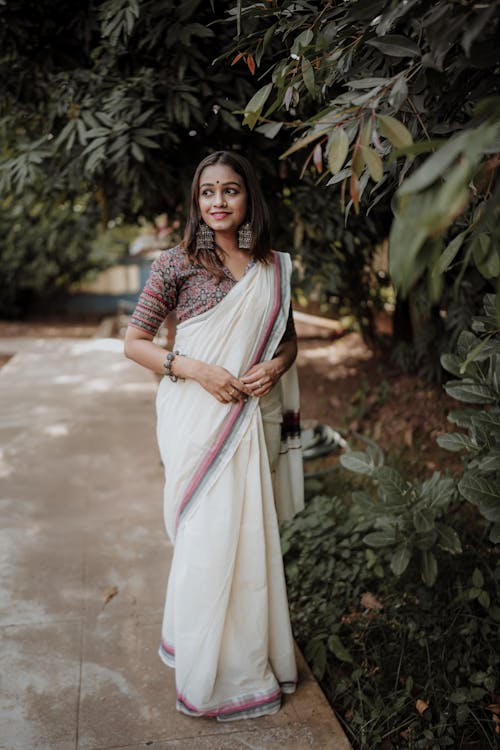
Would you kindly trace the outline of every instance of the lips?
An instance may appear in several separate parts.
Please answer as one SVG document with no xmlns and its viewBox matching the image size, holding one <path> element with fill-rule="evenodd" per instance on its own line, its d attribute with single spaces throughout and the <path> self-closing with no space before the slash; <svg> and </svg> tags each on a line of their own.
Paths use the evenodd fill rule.
<svg viewBox="0 0 500 750">
<path fill-rule="evenodd" d="M 230 215 L 229 212 L 215 212 L 210 214 L 211 218 L 216 219 L 223 219 Z"/>
</svg>

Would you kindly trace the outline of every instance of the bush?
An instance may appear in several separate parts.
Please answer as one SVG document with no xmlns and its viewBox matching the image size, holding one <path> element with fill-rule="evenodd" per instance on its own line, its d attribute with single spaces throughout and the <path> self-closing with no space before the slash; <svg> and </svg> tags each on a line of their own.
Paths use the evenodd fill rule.
<svg viewBox="0 0 500 750">
<path fill-rule="evenodd" d="M 282 538 L 292 619 L 295 635 L 324 691 L 338 713 L 354 746 L 361 749 L 468 747 L 482 749 L 495 747 L 495 680 L 498 670 L 499 658 L 496 647 L 500 609 L 490 602 L 498 600 L 499 584 L 497 560 L 494 548 L 486 544 L 467 514 L 471 506 L 453 507 L 453 526 L 468 529 L 461 533 L 463 550 L 458 558 L 439 548 L 435 552 L 440 572 L 432 588 L 422 582 L 417 558 L 411 560 L 404 574 L 397 578 L 390 569 L 391 549 L 370 549 L 362 537 L 373 527 L 357 504 L 348 505 L 335 497 L 317 496 L 311 499 L 303 513 L 284 527 Z"/>
<path fill-rule="evenodd" d="M 456 354 L 443 356 L 442 363 L 456 377 L 444 386 L 450 395 L 470 405 L 467 409 L 453 410 L 448 419 L 468 431 L 445 434 L 437 440 L 442 447 L 465 453 L 463 475 L 448 477 L 437 472 L 423 481 L 406 478 L 398 471 L 383 464 L 380 454 L 372 450 L 345 452 L 340 464 L 354 473 L 350 503 L 323 495 L 315 495 L 300 515 L 284 527 L 282 537 L 293 624 L 297 638 L 330 700 L 340 714 L 357 748 L 478 748 L 495 748 L 500 734 L 500 718 L 498 633 L 500 620 L 499 594 L 500 462 L 500 332 L 497 325 L 493 294 L 485 296 L 482 315 L 472 319 L 472 331 L 463 331 L 458 340 Z"/>
</svg>

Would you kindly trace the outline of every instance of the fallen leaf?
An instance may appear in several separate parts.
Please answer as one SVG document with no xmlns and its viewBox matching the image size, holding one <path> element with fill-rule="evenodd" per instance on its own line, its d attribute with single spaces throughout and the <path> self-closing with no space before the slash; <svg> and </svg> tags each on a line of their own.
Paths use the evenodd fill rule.
<svg viewBox="0 0 500 750">
<path fill-rule="evenodd" d="M 318 173 L 322 173 L 323 169 L 323 160 L 322 147 L 320 143 L 315 146 L 313 153 L 313 161 L 315 166 Z"/>
<path fill-rule="evenodd" d="M 411 448 L 413 445 L 413 429 L 411 425 L 406 428 L 404 435 L 404 443 L 407 447 Z"/>
<path fill-rule="evenodd" d="M 101 598 L 103 602 L 103 609 L 106 605 L 106 604 L 118 594 L 118 586 L 112 586 L 103 590 Z"/>
<path fill-rule="evenodd" d="M 382 603 L 377 600 L 371 593 L 367 592 L 362 594 L 360 601 L 362 606 L 367 609 L 377 610 L 381 610 L 384 608 Z"/>
<path fill-rule="evenodd" d="M 420 716 L 423 716 L 424 712 L 429 708 L 429 703 L 419 698 L 416 702 L 416 708 Z"/>
<path fill-rule="evenodd" d="M 495 730 L 496 734 L 500 734 L 500 704 L 489 704 L 487 707 L 492 714 L 492 718 L 495 725 Z"/>
</svg>

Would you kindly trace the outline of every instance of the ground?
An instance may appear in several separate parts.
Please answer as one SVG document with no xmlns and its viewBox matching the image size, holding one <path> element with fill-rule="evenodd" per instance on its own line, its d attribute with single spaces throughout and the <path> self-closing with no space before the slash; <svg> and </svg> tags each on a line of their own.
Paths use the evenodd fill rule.
<svg viewBox="0 0 500 750">
<path fill-rule="evenodd" d="M 299 324 L 297 328 L 300 340 L 298 360 L 301 386 L 301 406 L 303 422 L 306 426 L 319 422 L 345 430 L 347 435 L 354 432 L 363 434 L 378 442 L 392 462 L 402 463 L 405 468 L 418 474 L 430 473 L 434 470 L 457 470 L 460 466 L 460 459 L 455 455 L 438 447 L 436 440 L 437 435 L 454 428 L 447 420 L 447 413 L 457 404 L 446 395 L 441 385 L 431 384 L 416 375 L 403 374 L 388 362 L 387 356 L 366 345 L 358 333 L 352 332 L 328 338 L 315 338 L 310 336 L 311 330 Z M 94 336 L 104 326 L 96 321 L 37 321 L 15 322 L 0 321 L 0 337 L 29 336 L 47 338 L 64 336 L 82 338 Z"/>
</svg>

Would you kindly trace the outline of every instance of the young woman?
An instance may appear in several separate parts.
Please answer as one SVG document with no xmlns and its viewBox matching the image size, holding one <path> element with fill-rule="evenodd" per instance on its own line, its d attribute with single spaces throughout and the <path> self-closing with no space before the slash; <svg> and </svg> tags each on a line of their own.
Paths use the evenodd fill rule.
<svg viewBox="0 0 500 750">
<path fill-rule="evenodd" d="M 176 670 L 177 708 L 187 714 L 229 720 L 277 712 L 284 692 L 294 692 L 297 679 L 277 521 L 292 516 L 304 503 L 298 419 L 298 384 L 294 363 L 297 349 L 290 304 L 290 256 L 270 250 L 268 211 L 251 164 L 239 154 L 219 151 L 201 161 L 193 178 L 190 212 L 182 244 L 164 252 L 154 262 L 126 334 L 125 354 L 140 364 L 164 375 L 157 394 L 157 436 L 165 472 L 164 514 L 167 531 L 175 550 L 168 585 L 160 651 L 161 659 Z M 179 323 L 173 352 L 167 353 L 152 341 L 167 313 L 175 309 Z"/>
</svg>

